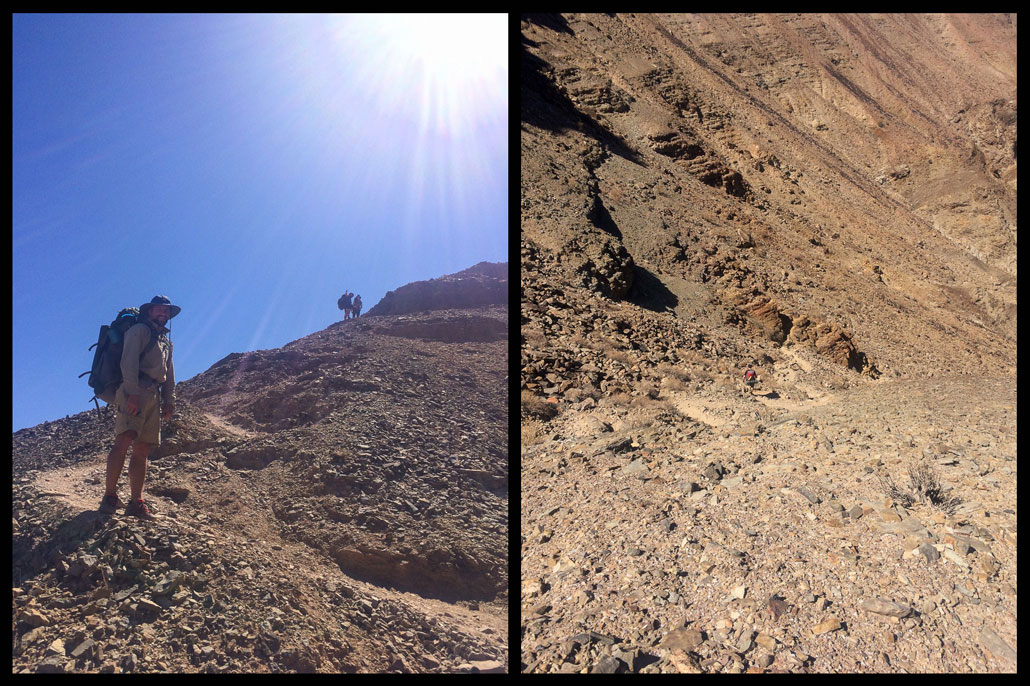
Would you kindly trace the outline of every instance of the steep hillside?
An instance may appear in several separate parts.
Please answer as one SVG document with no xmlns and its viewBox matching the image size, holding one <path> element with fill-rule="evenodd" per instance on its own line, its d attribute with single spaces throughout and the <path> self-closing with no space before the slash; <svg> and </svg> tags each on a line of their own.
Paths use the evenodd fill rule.
<svg viewBox="0 0 1030 686">
<path fill-rule="evenodd" d="M 14 671 L 187 672 L 199 671 L 442 672 L 506 671 L 507 656 L 507 308 L 501 305 L 346 320 L 278 349 L 230 355 L 178 387 L 179 406 L 149 464 L 145 495 L 161 518 L 154 522 L 97 513 L 114 416 L 108 407 L 14 433 Z"/>
<path fill-rule="evenodd" d="M 705 316 L 714 302 L 722 319 L 745 325 L 750 311 L 761 308 L 840 327 L 883 373 L 896 377 L 921 370 L 997 372 L 1012 365 L 1016 324 L 1015 17 L 620 15 L 526 19 L 523 32 L 522 147 L 522 225 L 524 245 L 556 258 L 566 282 L 688 320 Z"/>
<path fill-rule="evenodd" d="M 1016 15 L 562 14 L 521 17 L 521 206 L 522 670 L 530 672 L 679 671 L 1007 671 L 1015 668 L 1015 445 L 1014 372 L 1016 360 Z M 906 605 L 883 617 L 860 604 L 872 596 Z M 757 393 L 745 393 L 739 381 L 748 366 L 759 374 Z"/>
</svg>

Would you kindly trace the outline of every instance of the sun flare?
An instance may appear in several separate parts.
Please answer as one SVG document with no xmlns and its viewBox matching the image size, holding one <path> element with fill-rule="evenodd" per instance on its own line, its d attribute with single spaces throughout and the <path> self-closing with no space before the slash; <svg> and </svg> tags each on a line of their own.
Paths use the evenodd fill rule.
<svg viewBox="0 0 1030 686">
<path fill-rule="evenodd" d="M 503 15 L 433 14 L 394 15 L 385 20 L 384 28 L 388 35 L 388 51 L 400 54 L 407 53 L 414 62 L 436 77 L 468 82 L 494 78 L 506 71 L 507 52 L 506 48 Z"/>
<path fill-rule="evenodd" d="M 365 71 L 363 78 L 376 81 L 378 104 L 386 117 L 406 113 L 418 121 L 420 128 L 456 135 L 485 117 L 495 117 L 507 108 L 507 20 L 504 14 L 391 14 L 387 15 L 339 15 L 335 34 L 355 62 Z"/>
</svg>

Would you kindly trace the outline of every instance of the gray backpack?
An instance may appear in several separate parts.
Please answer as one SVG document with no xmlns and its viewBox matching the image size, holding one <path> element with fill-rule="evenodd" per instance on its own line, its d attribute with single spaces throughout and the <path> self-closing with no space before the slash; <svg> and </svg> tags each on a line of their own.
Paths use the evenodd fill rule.
<svg viewBox="0 0 1030 686">
<path fill-rule="evenodd" d="M 120 366 L 125 332 L 139 321 L 139 308 L 126 308 L 120 311 L 110 325 L 101 325 L 97 343 L 90 346 L 89 350 L 96 349 L 92 366 L 90 370 L 79 375 L 79 379 L 89 373 L 88 384 L 94 391 L 94 395 L 91 399 L 95 404 L 99 413 L 98 397 L 109 404 L 114 402 L 116 392 L 122 381 L 122 375 Z M 157 338 L 151 330 L 149 341 L 141 352 L 140 358 L 146 355 L 157 343 Z"/>
</svg>

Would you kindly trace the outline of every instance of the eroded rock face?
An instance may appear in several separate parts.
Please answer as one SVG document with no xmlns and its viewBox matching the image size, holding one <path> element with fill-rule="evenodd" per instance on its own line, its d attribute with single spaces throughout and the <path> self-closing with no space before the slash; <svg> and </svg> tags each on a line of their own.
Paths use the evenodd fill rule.
<svg viewBox="0 0 1030 686">
<path fill-rule="evenodd" d="M 732 285 L 766 295 L 784 317 L 806 316 L 844 330 L 858 353 L 846 352 L 842 337 L 819 347 L 858 369 L 861 353 L 887 374 L 939 366 L 943 354 L 948 369 L 1006 368 L 1017 318 L 1006 314 L 1015 303 L 1015 122 L 1014 19 L 1003 15 L 921 17 L 911 24 L 829 15 L 738 17 L 727 15 L 614 15 L 526 16 L 522 27 L 521 235 L 547 262 L 553 261 L 563 280 L 609 299 L 674 313 L 681 322 L 718 321 L 719 289 Z M 767 302 L 751 305 L 751 335 L 785 343 L 789 330 Z M 987 47 L 964 47 L 964 38 L 937 50 L 929 48 L 940 35 L 982 35 Z M 925 37 L 914 57 L 891 41 L 905 31 Z M 918 75 L 883 74 L 872 65 L 901 63 L 919 64 Z M 945 65 L 971 59 L 982 67 L 959 75 Z"/>
<path fill-rule="evenodd" d="M 744 306 L 744 310 L 770 340 L 777 343 L 781 343 L 785 341 L 792 328 L 791 319 L 780 311 L 778 307 L 770 298 L 762 296 Z"/>
<path fill-rule="evenodd" d="M 344 546 L 330 552 L 344 571 L 358 578 L 370 580 L 383 585 L 396 586 L 444 597 L 463 595 L 473 597 L 494 593 L 498 580 L 496 571 L 483 567 L 480 562 L 461 552 L 436 549 L 426 554 L 414 553 L 401 553 L 391 550 L 362 547 Z M 440 591 L 449 587 L 449 593 Z"/>
</svg>

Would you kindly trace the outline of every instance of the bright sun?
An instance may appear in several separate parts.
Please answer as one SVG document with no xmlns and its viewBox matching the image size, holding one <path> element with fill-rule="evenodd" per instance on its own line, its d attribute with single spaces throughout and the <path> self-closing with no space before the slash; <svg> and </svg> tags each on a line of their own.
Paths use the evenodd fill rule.
<svg viewBox="0 0 1030 686">
<path fill-rule="evenodd" d="M 375 79 L 384 115 L 406 112 L 418 119 L 420 127 L 455 134 L 486 116 L 493 117 L 507 109 L 507 18 L 505 14 L 390 14 L 386 15 L 338 15 L 337 39 L 347 45 L 352 56 L 356 48 L 361 56 L 354 63 L 364 70 L 363 79 Z"/>
<path fill-rule="evenodd" d="M 507 60 L 505 15 L 433 14 L 397 15 L 385 19 L 385 28 L 389 35 L 387 49 L 398 54 L 406 54 L 425 68 L 427 72 L 438 77 L 469 81 L 495 77 L 502 71 L 506 71 Z"/>
</svg>

